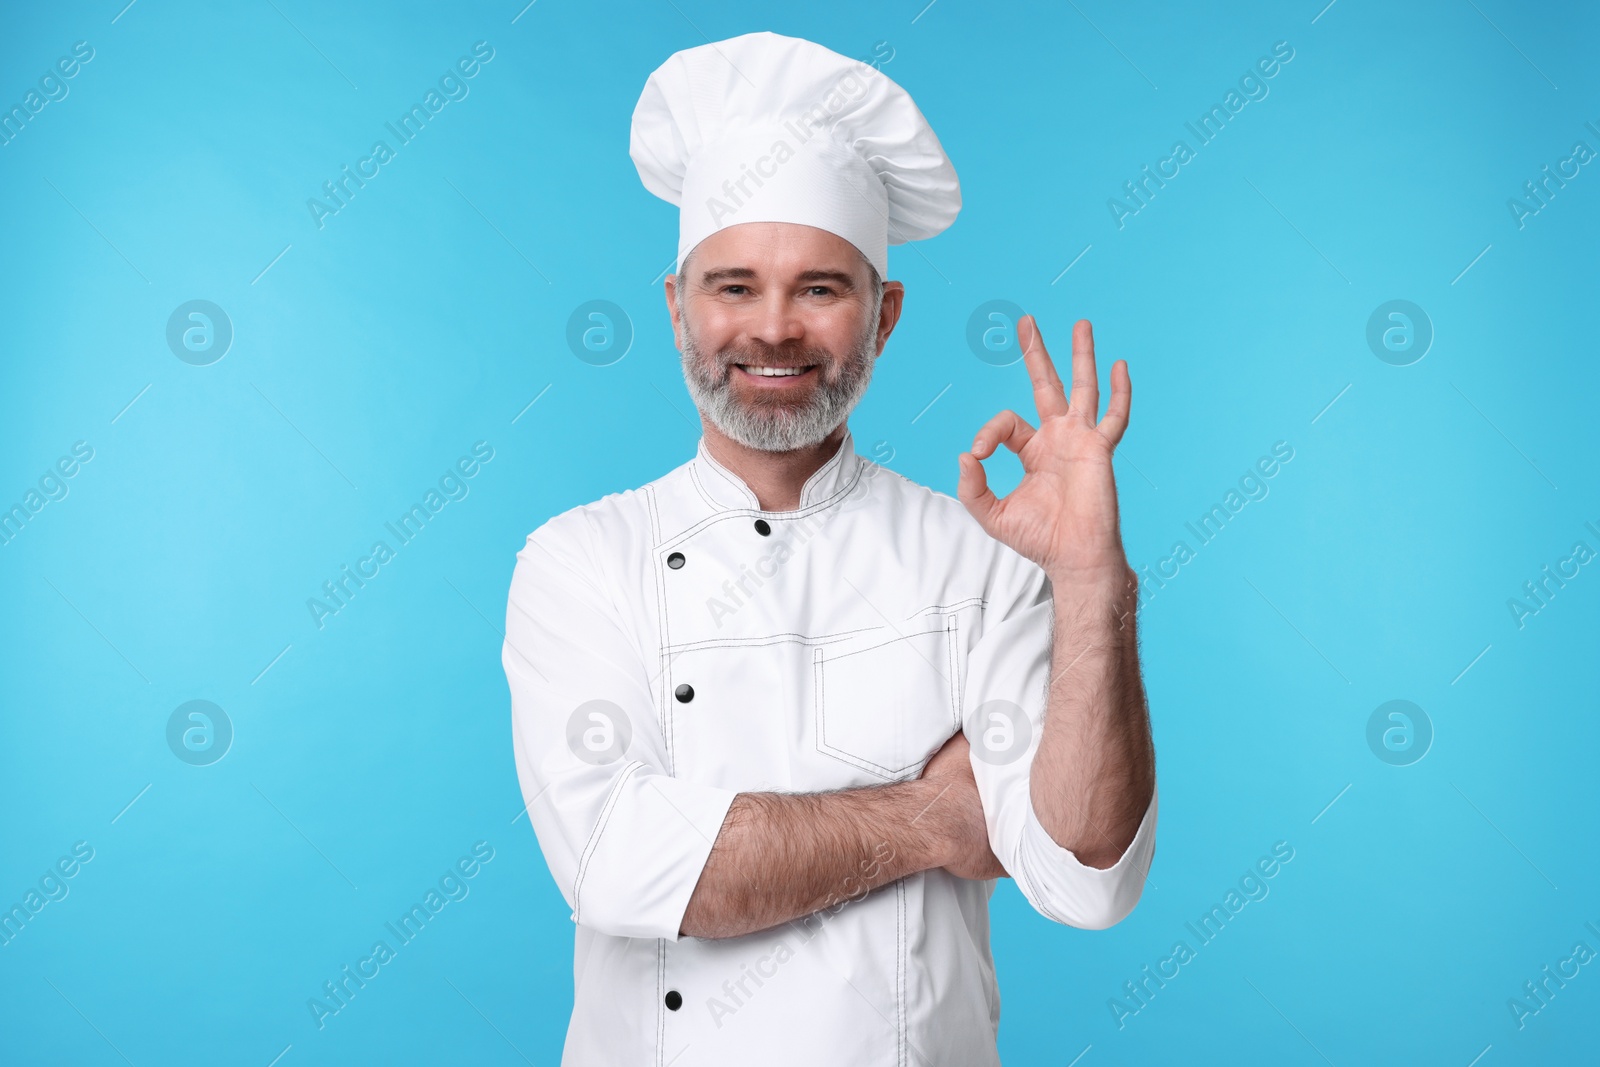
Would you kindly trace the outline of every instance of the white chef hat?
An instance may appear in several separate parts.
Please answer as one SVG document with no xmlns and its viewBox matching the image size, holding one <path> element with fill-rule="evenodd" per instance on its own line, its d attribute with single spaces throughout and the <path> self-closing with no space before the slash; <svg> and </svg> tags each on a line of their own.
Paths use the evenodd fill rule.
<svg viewBox="0 0 1600 1067">
<path fill-rule="evenodd" d="M 958 178 L 940 143 L 909 95 L 879 70 L 808 41 L 761 31 L 676 52 L 649 76 L 633 114 L 629 152 L 648 191 L 680 208 L 678 264 L 706 237 L 724 227 L 750 222 L 787 222 L 812 226 L 838 235 L 853 244 L 887 278 L 887 245 L 932 237 L 951 225 L 961 206 Z"/>
</svg>

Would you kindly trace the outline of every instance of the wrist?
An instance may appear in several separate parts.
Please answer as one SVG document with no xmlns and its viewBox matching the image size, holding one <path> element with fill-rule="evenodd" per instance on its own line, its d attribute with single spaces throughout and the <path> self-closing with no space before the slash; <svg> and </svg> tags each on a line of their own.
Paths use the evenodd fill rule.
<svg viewBox="0 0 1600 1067">
<path fill-rule="evenodd" d="M 1066 591 L 1078 594 L 1090 594 L 1111 598 L 1134 593 L 1137 588 L 1137 574 L 1124 559 L 1088 565 L 1062 565 L 1046 566 L 1044 570 L 1057 594 Z"/>
</svg>

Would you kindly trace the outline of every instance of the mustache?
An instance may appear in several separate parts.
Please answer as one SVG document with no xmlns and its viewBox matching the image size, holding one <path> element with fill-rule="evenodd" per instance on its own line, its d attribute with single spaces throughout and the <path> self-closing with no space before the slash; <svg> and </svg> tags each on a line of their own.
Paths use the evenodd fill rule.
<svg viewBox="0 0 1600 1067">
<path fill-rule="evenodd" d="M 720 365 L 726 370 L 737 364 L 756 364 L 783 367 L 810 365 L 829 366 L 836 361 L 831 352 L 825 348 L 805 345 L 797 341 L 787 341 L 775 346 L 758 341 L 748 341 L 721 348 L 717 354 Z"/>
</svg>

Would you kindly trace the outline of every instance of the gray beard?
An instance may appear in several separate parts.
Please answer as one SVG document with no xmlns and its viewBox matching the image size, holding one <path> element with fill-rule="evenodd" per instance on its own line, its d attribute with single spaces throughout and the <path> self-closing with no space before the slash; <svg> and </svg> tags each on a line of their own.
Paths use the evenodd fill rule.
<svg viewBox="0 0 1600 1067">
<path fill-rule="evenodd" d="M 683 331 L 682 365 L 688 389 L 698 410 L 725 435 L 747 447 L 761 451 L 786 452 L 819 444 L 844 421 L 861 399 L 870 381 L 875 357 L 876 317 L 872 318 L 843 363 L 836 365 L 830 353 L 821 348 L 783 347 L 726 348 L 708 358 L 696 344 L 686 322 Z M 799 361 L 816 365 L 820 378 L 805 401 L 775 400 L 746 404 L 736 396 L 730 382 L 736 363 L 757 364 L 769 361 L 790 365 Z"/>
</svg>

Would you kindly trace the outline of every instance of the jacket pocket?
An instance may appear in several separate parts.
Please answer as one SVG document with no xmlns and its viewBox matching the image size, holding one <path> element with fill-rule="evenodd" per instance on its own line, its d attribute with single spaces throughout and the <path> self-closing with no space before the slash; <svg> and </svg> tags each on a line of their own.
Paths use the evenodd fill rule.
<svg viewBox="0 0 1600 1067">
<path fill-rule="evenodd" d="M 818 646 L 812 650 L 817 750 L 885 780 L 914 778 L 931 755 L 960 728 L 960 687 L 956 616 L 919 620 L 926 629 L 904 635 L 875 631 L 847 644 Z"/>
</svg>

